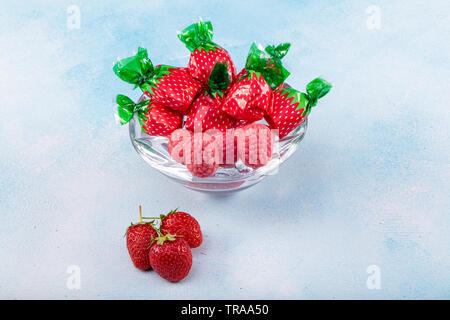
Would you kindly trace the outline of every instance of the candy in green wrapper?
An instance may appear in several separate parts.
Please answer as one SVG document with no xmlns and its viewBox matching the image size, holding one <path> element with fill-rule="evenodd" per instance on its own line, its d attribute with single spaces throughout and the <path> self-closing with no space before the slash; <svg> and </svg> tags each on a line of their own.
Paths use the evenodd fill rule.
<svg viewBox="0 0 450 320">
<path fill-rule="evenodd" d="M 310 113 L 312 108 L 316 105 L 318 100 L 326 95 L 331 90 L 332 85 L 326 81 L 320 78 L 316 78 L 307 85 L 306 90 L 307 93 L 300 92 L 292 88 L 282 88 L 276 89 L 273 93 L 271 106 L 265 117 L 266 120 L 271 128 L 278 130 L 280 139 L 284 138 L 287 135 L 293 130 L 299 126 Z"/>
<path fill-rule="evenodd" d="M 288 52 L 290 45 L 289 43 L 284 43 L 277 46 L 270 46 L 266 47 L 265 51 L 253 43 L 250 49 L 247 59 L 245 68 L 237 75 L 237 79 L 231 88 L 226 98 L 223 103 L 222 108 L 225 112 L 235 118 L 249 121 L 256 121 L 262 119 L 270 106 L 272 90 L 278 87 L 289 76 L 289 72 L 282 66 L 281 60 Z"/>
<path fill-rule="evenodd" d="M 211 22 L 207 21 L 207 23 L 201 20 L 193 24 L 178 33 L 178 37 L 186 46 L 191 53 L 190 59 L 188 67 L 191 75 L 203 83 L 207 82 L 214 67 L 217 63 L 221 63 L 227 66 L 228 73 L 231 78 L 234 79 L 236 73 L 234 65 L 228 52 L 220 46 L 212 41 L 213 35 L 213 28 Z"/>
<path fill-rule="evenodd" d="M 274 90 L 285 81 L 290 74 L 290 72 L 283 67 L 281 60 L 288 52 L 290 47 L 290 43 L 283 43 L 276 46 L 270 45 L 266 47 L 264 51 L 258 47 L 254 42 L 250 49 L 247 59 L 245 69 L 247 73 L 256 72 L 261 74 L 271 89 Z"/>
<path fill-rule="evenodd" d="M 201 83 L 191 77 L 187 68 L 180 68 L 164 65 L 153 66 L 146 49 L 140 47 L 136 55 L 120 60 L 114 65 L 113 70 L 118 77 L 124 81 L 129 83 L 134 84 L 135 88 L 138 87 L 154 101 L 162 104 L 174 110 L 185 113 L 196 96 L 201 87 Z"/>
<path fill-rule="evenodd" d="M 126 96 L 119 94 L 116 98 L 118 115 L 121 125 L 128 123 L 132 119 L 135 114 L 137 114 L 142 130 L 149 135 L 164 136 L 168 136 L 175 130 L 181 127 L 183 118 L 182 114 L 164 106 L 160 103 L 147 100 L 142 101 L 138 103 L 134 103 L 131 99 Z"/>
</svg>

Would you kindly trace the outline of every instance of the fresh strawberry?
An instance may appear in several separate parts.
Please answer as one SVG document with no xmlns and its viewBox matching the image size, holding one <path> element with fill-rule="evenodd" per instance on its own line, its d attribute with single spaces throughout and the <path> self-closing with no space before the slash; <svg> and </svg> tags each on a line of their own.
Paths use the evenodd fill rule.
<svg viewBox="0 0 450 320">
<path fill-rule="evenodd" d="M 186 159 L 185 152 L 190 152 L 192 132 L 185 129 L 177 129 L 170 135 L 168 145 L 168 152 L 176 162 L 180 163 L 184 165 L 186 164 Z"/>
<path fill-rule="evenodd" d="M 282 139 L 301 124 L 311 111 L 312 107 L 316 105 L 318 100 L 327 94 L 332 87 L 330 83 L 320 78 L 316 78 L 307 85 L 306 89 L 307 93 L 303 93 L 291 88 L 281 88 L 274 91 L 271 107 L 265 118 L 269 125 L 273 129 L 278 129 L 279 138 Z"/>
<path fill-rule="evenodd" d="M 135 113 L 137 113 L 142 130 L 149 135 L 166 136 L 171 134 L 175 130 L 181 127 L 183 117 L 180 113 L 166 107 L 159 103 L 146 100 L 140 102 L 136 104 L 129 98 L 123 95 L 117 95 L 116 101 L 118 105 L 118 113 L 121 124 L 125 124 L 129 122 Z"/>
<path fill-rule="evenodd" d="M 189 64 L 190 73 L 192 77 L 204 83 L 208 81 L 210 74 L 217 63 L 225 63 L 227 66 L 227 71 L 231 79 L 234 79 L 236 71 L 234 65 L 228 52 L 218 45 L 212 42 L 213 32 L 213 28 L 211 22 L 203 22 L 202 20 L 189 26 L 182 31 L 178 33 L 178 37 L 186 46 L 191 53 Z"/>
<path fill-rule="evenodd" d="M 222 105 L 222 109 L 234 118 L 246 120 L 251 122 L 259 120 L 264 117 L 264 113 L 268 111 L 270 105 L 272 90 L 278 87 L 288 77 L 289 73 L 281 64 L 281 60 L 286 54 L 289 48 L 290 44 L 282 44 L 276 47 L 270 45 L 265 49 L 269 56 L 268 58 L 265 52 L 259 48 L 254 42 L 250 49 L 245 68 L 238 74 L 237 79 L 230 90 Z"/>
<path fill-rule="evenodd" d="M 149 253 L 151 242 L 159 236 L 150 222 L 143 222 L 141 212 L 141 206 L 139 206 L 139 211 L 140 221 L 135 224 L 132 223 L 128 228 L 126 232 L 126 236 L 127 248 L 132 261 L 136 268 L 143 270 L 147 270 L 151 269 L 149 258 Z"/>
<path fill-rule="evenodd" d="M 169 234 L 156 238 L 156 242 L 152 245 L 149 251 L 148 257 L 151 267 L 163 278 L 172 282 L 177 282 L 182 280 L 188 275 L 192 265 L 192 254 L 188 243 L 182 238 Z"/>
<path fill-rule="evenodd" d="M 207 133 L 198 132 L 193 134 L 192 136 L 190 157 L 186 157 L 186 164 L 187 168 L 194 176 L 202 178 L 208 177 L 214 174 L 218 168 L 219 162 L 219 154 L 218 147 L 215 140 L 213 136 L 212 136 Z"/>
<path fill-rule="evenodd" d="M 217 63 L 212 71 L 208 80 L 208 89 L 195 100 L 187 117 L 185 125 L 188 130 L 199 132 L 211 129 L 217 129 L 223 131 L 235 127 L 237 120 L 221 110 L 221 105 L 229 85 L 232 81 L 227 71 L 227 65 L 224 63 Z"/>
<path fill-rule="evenodd" d="M 266 125 L 262 124 L 253 123 L 240 128 L 236 130 L 237 144 L 237 148 L 239 157 L 246 166 L 256 169 L 265 165 L 271 160 L 273 149 L 274 137 L 270 129 Z"/>
<path fill-rule="evenodd" d="M 200 246 L 202 242 L 202 233 L 199 224 L 196 219 L 189 214 L 181 211 L 174 210 L 165 215 L 161 215 L 161 224 L 160 229 L 163 234 L 170 234 L 182 237 L 188 243 L 191 248 L 195 248 Z"/>
<path fill-rule="evenodd" d="M 198 81 L 192 78 L 187 68 L 180 68 L 164 65 L 159 65 L 154 67 L 151 61 L 148 57 L 147 50 L 143 48 L 139 48 L 138 53 L 134 56 L 123 59 L 117 62 L 113 68 L 114 71 L 119 78 L 138 87 L 154 101 L 181 113 L 185 113 L 198 93 L 201 88 L 202 84 Z"/>
</svg>

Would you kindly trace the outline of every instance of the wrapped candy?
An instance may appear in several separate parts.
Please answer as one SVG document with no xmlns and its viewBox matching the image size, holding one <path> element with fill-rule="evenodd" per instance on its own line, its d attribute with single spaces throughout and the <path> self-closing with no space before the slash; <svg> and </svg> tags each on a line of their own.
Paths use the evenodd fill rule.
<svg viewBox="0 0 450 320">
<path fill-rule="evenodd" d="M 305 117 L 308 116 L 311 111 L 312 107 L 316 106 L 318 100 L 326 95 L 332 87 L 332 85 L 326 81 L 320 78 L 316 78 L 307 85 L 306 89 L 307 93 L 303 93 L 292 88 L 280 88 L 274 91 L 272 99 L 272 104 L 265 117 L 271 129 L 278 129 L 280 140 L 301 124 Z"/>
<path fill-rule="evenodd" d="M 213 33 L 213 28 L 211 22 L 203 22 L 202 20 L 189 26 L 180 32 L 178 33 L 178 37 L 186 46 L 191 53 L 189 65 L 190 74 L 196 79 L 204 83 L 207 82 L 214 67 L 218 63 L 223 63 L 227 65 L 227 71 L 230 78 L 234 79 L 236 73 L 234 65 L 228 52 L 224 49 L 212 41 Z"/>
<path fill-rule="evenodd" d="M 187 68 L 180 68 L 163 65 L 154 66 L 148 56 L 147 49 L 139 47 L 137 54 L 119 61 L 114 65 L 113 70 L 118 77 L 124 81 L 135 85 L 135 88 L 140 87 L 142 91 L 148 95 L 154 102 L 159 103 L 176 111 L 185 113 L 198 93 L 201 87 L 201 83 L 191 77 Z"/>
<path fill-rule="evenodd" d="M 185 125 L 188 130 L 195 131 L 205 131 L 211 129 L 217 129 L 224 132 L 228 129 L 235 127 L 238 121 L 223 111 L 222 112 L 221 105 L 226 91 L 231 82 L 231 77 L 227 71 L 228 67 L 227 63 L 217 63 L 210 74 L 208 81 L 208 85 L 209 89 L 204 92 L 195 100 L 187 117 Z"/>
<path fill-rule="evenodd" d="M 256 121 L 264 118 L 264 113 L 268 111 L 271 99 L 272 90 L 276 89 L 291 74 L 281 65 L 281 60 L 288 52 L 290 45 L 289 43 L 284 43 L 277 46 L 269 46 L 265 48 L 265 52 L 253 43 L 250 49 L 245 68 L 239 73 L 235 82 L 223 103 L 222 108 L 225 112 L 236 118 L 251 121 Z"/>
<path fill-rule="evenodd" d="M 183 116 L 178 112 L 164 106 L 157 102 L 153 102 L 149 100 L 145 100 L 135 104 L 131 99 L 123 95 L 120 94 L 115 98 L 118 106 L 118 115 L 121 125 L 128 123 L 133 117 L 136 112 L 142 129 L 142 130 L 149 135 L 164 136 L 168 136 L 176 129 L 181 128 Z"/>
</svg>

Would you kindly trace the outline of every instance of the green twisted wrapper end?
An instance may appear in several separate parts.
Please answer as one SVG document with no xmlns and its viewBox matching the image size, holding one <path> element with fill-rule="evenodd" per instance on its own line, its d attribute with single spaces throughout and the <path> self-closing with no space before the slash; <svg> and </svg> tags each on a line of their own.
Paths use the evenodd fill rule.
<svg viewBox="0 0 450 320">
<path fill-rule="evenodd" d="M 212 23 L 209 21 L 204 22 L 201 18 L 199 21 L 187 27 L 178 33 L 178 37 L 186 46 L 189 51 L 194 53 L 195 49 L 199 50 L 204 49 L 207 53 L 210 49 L 214 51 L 221 46 L 219 46 L 212 41 L 213 35 L 213 30 Z"/>
<path fill-rule="evenodd" d="M 154 67 L 151 61 L 148 57 L 147 49 L 139 47 L 136 55 L 118 61 L 113 68 L 114 73 L 122 80 L 128 83 L 134 84 L 134 89 L 140 87 L 143 92 L 149 92 L 150 94 L 154 94 L 153 90 L 164 76 L 170 74 L 170 71 L 177 68 L 165 65 Z"/>
<path fill-rule="evenodd" d="M 330 83 L 325 80 L 321 78 L 317 78 L 313 80 L 306 86 L 306 89 L 308 97 L 308 101 L 309 101 L 307 106 L 302 114 L 302 116 L 305 112 L 307 116 L 310 112 L 312 107 L 316 106 L 319 99 L 325 96 L 330 91 L 332 87 L 331 83 Z"/>
<path fill-rule="evenodd" d="M 221 97 L 223 97 L 223 91 L 228 88 L 231 82 L 231 78 L 228 72 L 228 63 L 220 62 L 215 64 L 212 70 L 208 79 L 208 83 L 209 89 L 208 91 L 211 96 L 215 97 L 217 93 Z"/>
<path fill-rule="evenodd" d="M 122 59 L 115 64 L 113 68 L 114 73 L 122 80 L 128 83 L 134 84 L 135 88 L 140 87 L 142 88 L 153 74 L 155 69 L 151 61 L 148 57 L 147 49 L 139 47 L 136 55 Z"/>
<path fill-rule="evenodd" d="M 257 46 L 254 42 L 250 48 L 245 67 L 248 72 L 253 71 L 260 73 L 272 90 L 276 89 L 281 84 L 285 81 L 290 74 L 290 72 L 282 66 L 281 60 L 287 53 L 290 47 L 290 43 L 283 43 L 277 46 L 267 46 L 264 51 Z"/>
<path fill-rule="evenodd" d="M 306 88 L 307 93 L 301 92 L 292 88 L 287 88 L 276 90 L 278 92 L 282 95 L 285 100 L 292 98 L 291 105 L 298 103 L 296 110 L 304 109 L 300 116 L 308 116 L 310 113 L 312 108 L 317 105 L 318 99 L 323 97 L 331 90 L 332 86 L 330 83 L 325 80 L 320 78 L 316 78 L 307 85 Z"/>
<path fill-rule="evenodd" d="M 270 45 L 265 48 L 265 50 L 273 59 L 280 60 L 285 57 L 289 50 L 291 45 L 290 43 L 282 43 L 277 46 L 271 45 Z"/>
<path fill-rule="evenodd" d="M 150 101 L 146 100 L 142 101 L 138 103 L 134 103 L 130 98 L 124 95 L 120 94 L 116 96 L 117 109 L 120 122 L 120 124 L 123 125 L 129 122 L 133 117 L 135 113 L 138 113 L 139 119 L 142 127 L 142 120 L 148 120 L 145 116 L 145 112 L 149 109 Z"/>
</svg>

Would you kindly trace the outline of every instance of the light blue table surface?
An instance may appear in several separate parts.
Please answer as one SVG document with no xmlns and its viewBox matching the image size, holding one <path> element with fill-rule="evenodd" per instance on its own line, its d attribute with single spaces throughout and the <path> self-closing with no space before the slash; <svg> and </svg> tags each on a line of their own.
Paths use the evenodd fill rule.
<svg viewBox="0 0 450 320">
<path fill-rule="evenodd" d="M 450 1 L 262 1 L 121 1 L 97 2 L 72 0 L 68 1 L 0 1 L 0 298 L 189 299 L 211 298 L 314 299 L 450 298 L 450 147 L 449 143 L 450 77 Z M 242 68 L 251 42 L 270 43 L 288 41 L 293 44 L 285 62 L 292 74 L 288 83 L 300 89 L 318 75 L 334 83 L 333 91 L 312 111 L 307 135 L 295 154 L 280 169 L 278 174 L 247 190 L 228 197 L 211 196 L 188 190 L 170 181 L 147 165 L 134 151 L 129 140 L 127 128 L 118 126 L 113 119 L 113 98 L 118 92 L 136 97 L 140 94 L 114 76 L 111 67 L 118 56 L 124 58 L 144 44 L 155 63 L 187 64 L 189 54 L 175 33 L 201 16 L 214 22 L 216 42 L 228 49 L 238 68 Z M 136 221 L 139 203 L 147 215 L 157 215 L 179 206 L 199 219 L 204 235 L 203 247 L 193 250 L 194 263 L 189 276 L 179 284 L 168 283 L 153 272 L 140 272 L 130 263 L 123 234 L 130 221 Z M 81 289 L 70 289 L 67 284 L 73 264 L 80 270 Z M 373 289 L 367 282 L 374 264 L 380 287 Z M 72 5 L 80 10 L 80 28 L 73 29 L 74 12 Z"/>
</svg>

